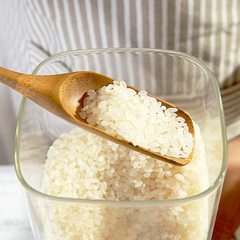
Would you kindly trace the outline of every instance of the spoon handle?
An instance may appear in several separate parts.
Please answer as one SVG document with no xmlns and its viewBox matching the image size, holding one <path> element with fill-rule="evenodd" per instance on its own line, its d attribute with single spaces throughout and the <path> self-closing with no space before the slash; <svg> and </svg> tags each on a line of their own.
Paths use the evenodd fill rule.
<svg viewBox="0 0 240 240">
<path fill-rule="evenodd" d="M 54 90 L 55 89 L 59 89 L 57 88 L 60 78 L 58 74 L 57 77 L 56 77 L 52 75 L 34 75 L 18 73 L 4 68 L 0 67 L 0 82 L 10 87 L 16 91 L 27 97 L 31 99 L 39 94 L 42 95 L 48 96 L 50 93 L 50 95 L 54 95 L 55 94 L 51 94 Z M 67 77 L 63 77 L 63 79 L 66 78 Z"/>
<path fill-rule="evenodd" d="M 0 66 L 0 82 L 10 87 L 14 90 L 18 92 L 31 100 L 49 111 L 59 116 L 59 112 L 63 112 L 62 105 L 60 102 L 60 90 L 62 83 L 70 76 L 74 74 L 72 73 L 61 74 L 55 75 L 35 75 L 18 73 L 4 68 Z"/>
<path fill-rule="evenodd" d="M 52 113 L 66 120 L 72 119 L 68 116 L 63 108 L 59 98 L 61 84 L 67 79 L 69 75 L 72 75 L 72 73 L 63 74 L 55 75 L 37 75 L 23 74 L 19 73 L 0 67 L 0 82 L 10 87 L 21 94 L 28 98 L 34 102 Z"/>
<path fill-rule="evenodd" d="M 6 69 L 2 67 L 0 67 L 0 81 L 6 85 L 14 89 L 17 88 L 18 88 L 18 80 L 21 76 L 22 74 Z"/>
</svg>

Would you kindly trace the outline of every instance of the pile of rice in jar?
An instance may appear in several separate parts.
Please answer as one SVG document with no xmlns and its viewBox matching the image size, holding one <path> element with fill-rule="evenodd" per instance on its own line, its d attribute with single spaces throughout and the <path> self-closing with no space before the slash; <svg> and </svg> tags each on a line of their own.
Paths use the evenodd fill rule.
<svg viewBox="0 0 240 240">
<path fill-rule="evenodd" d="M 154 200 L 162 200 L 186 198 L 201 192 L 209 186 L 209 179 L 203 142 L 199 127 L 194 122 L 195 132 L 193 159 L 188 165 L 181 167 L 169 164 L 128 149 L 79 128 L 75 128 L 69 133 L 62 134 L 49 149 L 46 162 L 44 166 L 44 173 L 42 181 L 42 191 L 46 194 L 66 198 L 97 199 L 104 200 L 100 203 L 92 202 L 79 202 L 53 203 L 48 208 L 44 217 L 44 225 L 43 229 L 45 239 L 53 239 L 114 240 L 154 240 L 169 239 L 173 240 L 188 239 L 206 239 L 208 228 L 208 207 L 206 202 L 196 202 L 189 204 L 183 204 L 173 203 L 168 205 L 162 204 Z M 100 124 L 95 115 L 102 114 L 96 109 L 97 103 L 92 97 L 94 93 L 90 92 L 91 101 L 95 107 L 89 112 L 90 106 L 84 109 L 84 114 L 80 113 L 82 117 L 87 118 L 92 125 Z M 189 145 L 194 141 L 188 134 L 182 142 L 186 148 L 181 154 L 189 154 Z M 156 131 L 151 131 L 151 120 L 145 125 L 140 122 L 141 128 L 146 127 L 154 140 Z M 125 117 L 138 121 L 138 117 L 134 116 L 133 110 L 128 117 L 127 110 L 125 105 Z M 106 118 L 100 117 L 102 126 L 110 126 L 107 131 L 114 129 L 113 125 L 105 123 Z M 98 103 L 99 110 L 103 109 L 106 103 Z M 121 112 L 119 105 L 114 105 L 117 109 L 116 114 Z M 154 145 L 153 140 L 149 146 L 155 148 L 162 147 Z M 118 134 L 127 138 L 127 134 L 117 131 Z M 139 93 L 139 97 L 147 97 L 145 93 Z M 144 109 L 135 109 L 138 115 Z M 175 111 L 170 111 L 172 116 L 176 119 Z M 172 154 L 168 147 L 165 154 Z M 179 135 L 183 137 L 185 130 Z M 151 201 L 144 204 L 143 200 Z M 150 142 L 151 137 L 145 139 Z M 173 149 L 177 149 L 176 142 Z M 116 200 L 110 202 L 105 200 Z M 132 203 L 135 200 L 141 201 Z M 123 203 L 119 201 L 128 201 Z M 185 129 L 185 125 L 181 128 Z"/>
</svg>

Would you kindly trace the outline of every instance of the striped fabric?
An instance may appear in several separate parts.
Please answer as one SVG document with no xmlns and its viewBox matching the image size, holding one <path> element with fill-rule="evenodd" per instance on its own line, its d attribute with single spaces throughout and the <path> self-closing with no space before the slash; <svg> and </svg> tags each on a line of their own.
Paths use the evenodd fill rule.
<svg viewBox="0 0 240 240">
<path fill-rule="evenodd" d="M 240 133 L 240 0 L 234 0 L 157 0 L 40 0 L 0 0 L 1 35 L 0 40 L 0 64 L 10 69 L 22 72 L 31 73 L 37 64 L 46 57 L 65 50 L 117 47 L 157 48 L 179 50 L 195 56 L 203 60 L 214 73 L 221 89 L 226 117 L 229 139 Z M 13 93 L 15 108 L 19 108 L 20 94 Z"/>
</svg>

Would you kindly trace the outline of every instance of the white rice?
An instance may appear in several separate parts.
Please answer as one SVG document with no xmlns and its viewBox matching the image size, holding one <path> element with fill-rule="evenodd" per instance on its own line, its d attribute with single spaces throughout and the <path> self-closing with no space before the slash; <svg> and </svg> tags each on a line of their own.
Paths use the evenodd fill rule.
<svg viewBox="0 0 240 240">
<path fill-rule="evenodd" d="M 77 128 L 63 135 L 53 143 L 48 152 L 48 156 L 44 168 L 44 174 L 42 182 L 42 191 L 47 194 L 62 197 L 82 198 L 87 199 L 122 200 L 152 200 L 185 198 L 197 194 L 207 188 L 209 183 L 204 148 L 199 128 L 195 124 L 195 148 L 192 162 L 184 167 L 178 167 L 140 154 L 108 141 L 81 129 Z M 62 203 L 53 202 L 49 206 L 45 206 L 44 223 L 44 239 L 95 239 L 99 240 L 112 239 L 147 240 L 158 239 L 205 239 L 208 229 L 208 205 L 205 201 L 183 205 L 163 206 L 159 205 L 147 206 L 118 207 L 109 205 Z"/>
<path fill-rule="evenodd" d="M 122 201 L 143 200 L 150 200 L 152 204 L 144 205 L 123 205 L 75 203 L 46 202 L 43 208 L 46 213 L 40 212 L 43 220 L 43 239 L 53 239 L 115 240 L 151 240 L 168 239 L 172 240 L 189 239 L 206 239 L 209 224 L 208 219 L 208 205 L 205 200 L 187 204 L 178 203 L 170 205 L 153 204 L 153 200 L 163 200 L 187 198 L 203 191 L 209 186 L 209 178 L 203 141 L 198 125 L 194 123 L 195 131 L 195 142 L 192 162 L 183 167 L 175 166 L 136 152 L 78 128 L 74 129 L 69 133 L 62 134 L 53 144 L 48 151 L 42 182 L 41 191 L 49 195 L 67 198 L 96 199 Z M 128 107 L 117 104 L 119 98 L 109 103 L 105 96 L 90 90 L 87 106 L 81 114 L 82 118 L 87 118 L 91 124 L 101 127 L 112 126 L 106 130 L 109 131 L 118 124 L 125 133 L 121 133 L 121 137 L 133 135 L 132 142 L 139 136 L 141 129 L 149 130 L 150 134 L 145 140 L 152 143 L 148 147 L 159 148 L 152 139 L 158 139 L 156 128 L 152 130 L 150 126 L 156 127 L 155 121 L 161 122 L 166 116 L 158 119 L 158 115 L 165 114 L 169 111 L 168 120 L 163 122 L 163 127 L 174 128 L 178 118 L 172 109 L 161 111 L 156 109 L 143 91 L 133 96 L 139 101 L 143 101 L 149 108 L 144 110 L 139 106 L 132 106 L 132 111 L 128 120 L 135 119 L 137 123 L 131 126 L 136 126 L 143 117 L 146 123 L 141 123 L 141 128 L 129 131 L 130 127 L 123 130 L 121 126 L 127 126 L 126 119 Z M 184 142 L 188 148 L 193 142 L 187 130 L 186 124 L 180 121 L 182 131 L 177 144 Z M 169 150 L 172 139 L 170 139 L 174 131 L 168 129 L 168 133 L 164 132 L 168 136 L 168 143 L 167 154 L 176 154 Z M 123 83 L 115 82 L 115 86 L 127 89 Z M 122 115 L 118 120 L 111 121 L 115 115 Z M 141 111 L 146 111 L 151 115 L 151 119 Z M 110 105 L 115 105 L 114 109 L 109 110 Z M 104 113 L 98 111 L 108 107 Z M 140 110 L 135 112 L 133 117 L 134 108 Z M 109 111 L 114 114 L 106 116 Z M 134 144 L 141 144 L 142 140 Z M 128 98 L 124 94 L 123 99 Z M 96 95 L 100 101 L 96 101 Z M 133 131 L 139 132 L 134 135 Z M 121 120 L 125 123 L 121 125 Z"/>
<path fill-rule="evenodd" d="M 114 81 L 113 84 L 103 87 L 96 91 L 92 90 L 88 91 L 89 96 L 84 99 L 84 105 L 79 114 L 81 118 L 85 119 L 87 123 L 93 126 L 131 142 L 136 146 L 140 146 L 147 149 L 172 157 L 178 157 L 187 158 L 192 151 L 194 144 L 194 139 L 192 135 L 189 131 L 188 127 L 183 118 L 177 115 L 178 108 L 167 108 L 160 103 L 155 98 L 148 96 L 146 91 L 142 90 L 138 93 L 134 90 L 127 87 L 126 83 L 122 81 Z"/>
</svg>

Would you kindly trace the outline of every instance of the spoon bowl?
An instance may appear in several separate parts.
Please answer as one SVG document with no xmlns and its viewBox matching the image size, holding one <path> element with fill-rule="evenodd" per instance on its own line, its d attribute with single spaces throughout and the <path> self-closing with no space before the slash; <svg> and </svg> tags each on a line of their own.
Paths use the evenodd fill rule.
<svg viewBox="0 0 240 240">
<path fill-rule="evenodd" d="M 114 79 L 98 73 L 86 71 L 76 72 L 54 75 L 35 75 L 23 74 L 11 71 L 4 68 L 0 67 L 0 81 L 25 96 L 50 112 L 67 121 L 75 125 L 116 143 L 132 149 L 133 150 L 175 165 L 183 166 L 189 163 L 192 159 L 193 152 L 191 152 L 188 158 L 179 158 L 171 157 L 137 146 L 133 146 L 133 144 L 125 140 L 105 132 L 86 123 L 86 121 L 80 117 L 78 113 L 83 105 L 83 100 L 87 95 L 87 91 L 92 90 L 97 90 L 104 86 L 106 86 L 113 83 Z M 186 111 L 175 105 L 151 95 L 147 94 L 162 102 L 162 105 L 168 107 L 178 108 L 177 115 L 185 119 L 189 129 L 189 132 L 194 136 L 194 128 L 192 119 Z M 137 92 L 141 91 L 131 86 L 127 86 Z"/>
</svg>

